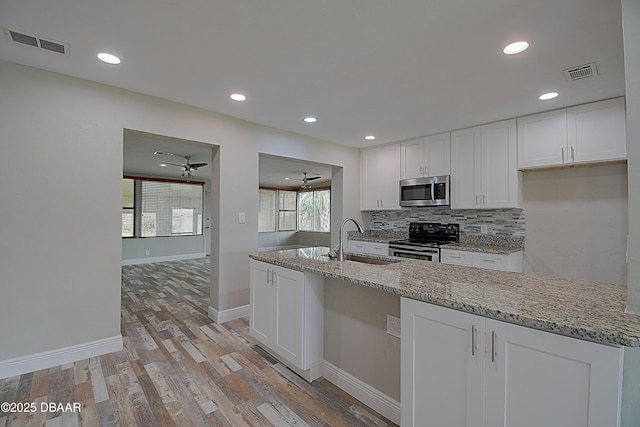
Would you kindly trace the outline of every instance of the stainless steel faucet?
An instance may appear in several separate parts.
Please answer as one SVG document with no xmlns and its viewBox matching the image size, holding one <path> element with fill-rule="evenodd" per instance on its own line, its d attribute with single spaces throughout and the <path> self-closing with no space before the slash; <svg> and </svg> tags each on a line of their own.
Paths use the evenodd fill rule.
<svg viewBox="0 0 640 427">
<path fill-rule="evenodd" d="M 351 221 L 352 222 L 353 222 L 357 229 L 360 233 L 364 233 L 364 231 L 362 227 L 355 219 L 351 218 L 346 218 L 342 223 L 340 229 L 340 239 L 338 251 L 339 253 L 339 261 L 344 261 L 344 228 L 347 222 Z"/>
</svg>

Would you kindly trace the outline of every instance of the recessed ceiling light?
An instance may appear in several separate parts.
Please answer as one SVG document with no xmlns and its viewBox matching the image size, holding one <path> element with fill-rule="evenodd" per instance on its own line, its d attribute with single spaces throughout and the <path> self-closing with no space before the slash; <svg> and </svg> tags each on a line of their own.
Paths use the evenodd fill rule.
<svg viewBox="0 0 640 427">
<path fill-rule="evenodd" d="M 230 98 L 235 101 L 244 101 L 246 100 L 246 96 L 242 94 L 238 93 L 234 93 L 230 95 Z"/>
<path fill-rule="evenodd" d="M 313 123 L 317 122 L 317 118 L 312 116 L 308 116 L 303 119 L 305 123 Z"/>
<path fill-rule="evenodd" d="M 559 93 L 555 92 L 550 92 L 540 95 L 539 98 L 541 100 L 549 100 L 557 97 Z"/>
<path fill-rule="evenodd" d="M 508 45 L 503 49 L 503 53 L 504 53 L 508 55 L 516 54 L 522 52 L 528 48 L 529 47 L 529 43 L 525 41 L 517 41 L 519 42 L 515 42 Z"/>
<path fill-rule="evenodd" d="M 163 167 L 167 167 L 168 165 L 164 163 L 160 163 L 159 166 Z"/>
<path fill-rule="evenodd" d="M 368 135 L 367 137 L 366 135 L 364 139 L 367 140 L 375 140 L 376 138 L 376 137 L 372 135 Z"/>
<path fill-rule="evenodd" d="M 98 59 L 99 59 L 104 62 L 107 63 L 115 65 L 120 64 L 121 62 L 120 58 L 112 54 L 102 52 L 97 55 Z"/>
</svg>

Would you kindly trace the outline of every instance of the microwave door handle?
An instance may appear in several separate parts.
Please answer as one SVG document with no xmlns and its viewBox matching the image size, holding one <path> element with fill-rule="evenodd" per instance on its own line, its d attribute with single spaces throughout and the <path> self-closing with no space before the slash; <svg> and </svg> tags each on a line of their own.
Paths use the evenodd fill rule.
<svg viewBox="0 0 640 427">
<path fill-rule="evenodd" d="M 431 201 L 434 202 L 435 202 L 435 182 L 432 182 L 430 186 L 431 192 Z"/>
</svg>

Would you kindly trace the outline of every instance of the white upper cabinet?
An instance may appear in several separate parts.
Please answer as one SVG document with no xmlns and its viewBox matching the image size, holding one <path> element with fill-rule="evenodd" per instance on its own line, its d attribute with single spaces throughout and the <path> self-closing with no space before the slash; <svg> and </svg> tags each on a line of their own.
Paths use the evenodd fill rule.
<svg viewBox="0 0 640 427">
<path fill-rule="evenodd" d="M 507 120 L 451 133 L 451 209 L 506 208 L 518 208 L 521 203 L 521 181 L 517 166 L 516 120 Z"/>
<path fill-rule="evenodd" d="M 626 159 L 625 111 L 624 98 L 617 98 L 524 117 L 518 119 L 518 169 L 524 169 L 567 165 L 581 163 L 594 163 Z"/>
<path fill-rule="evenodd" d="M 361 152 L 361 210 L 399 210 L 400 152 L 400 144 L 394 144 L 363 150 Z"/>
<path fill-rule="evenodd" d="M 401 179 L 431 176 L 450 175 L 450 133 L 441 134 L 417 139 L 401 143 Z"/>
<path fill-rule="evenodd" d="M 579 163 L 625 159 L 627 155 L 626 150 L 626 137 L 625 106 L 623 97 L 610 100 L 568 108 L 567 113 L 567 123 L 569 154 L 569 161 Z"/>
</svg>

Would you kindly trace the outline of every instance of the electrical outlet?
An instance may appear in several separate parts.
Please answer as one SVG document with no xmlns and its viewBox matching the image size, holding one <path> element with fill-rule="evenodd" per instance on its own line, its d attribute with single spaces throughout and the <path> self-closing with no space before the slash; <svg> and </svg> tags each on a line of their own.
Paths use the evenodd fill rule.
<svg viewBox="0 0 640 427">
<path fill-rule="evenodd" d="M 145 255 L 148 256 L 150 255 L 150 250 L 147 249 L 145 252 Z"/>
<path fill-rule="evenodd" d="M 389 314 L 387 314 L 387 333 L 393 336 L 400 338 L 401 334 L 401 327 L 400 318 Z"/>
<path fill-rule="evenodd" d="M 483 234 L 487 234 L 488 232 L 488 225 L 484 224 L 481 224 L 480 229 L 481 233 Z"/>
</svg>

